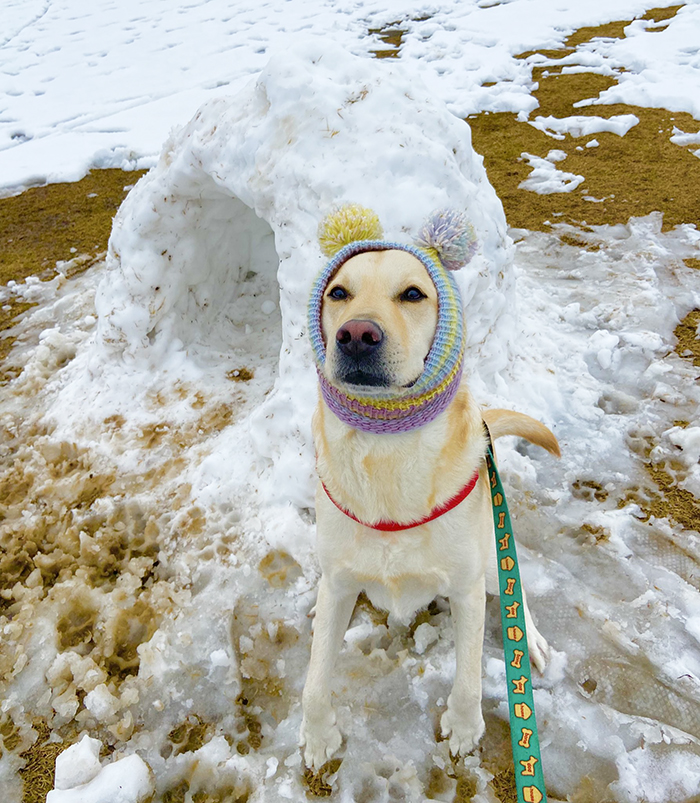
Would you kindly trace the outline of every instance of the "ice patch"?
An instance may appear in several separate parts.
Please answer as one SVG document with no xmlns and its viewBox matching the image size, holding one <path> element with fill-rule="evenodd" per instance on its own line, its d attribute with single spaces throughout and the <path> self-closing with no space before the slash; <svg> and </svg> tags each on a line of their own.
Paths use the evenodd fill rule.
<svg viewBox="0 0 700 803">
<path fill-rule="evenodd" d="M 617 799 L 622 803 L 630 803 L 642 799 L 651 803 L 673 803 L 687 800 L 696 796 L 700 790 L 700 757 L 688 751 L 681 751 L 653 754 L 642 748 L 638 748 L 617 761 L 619 779 L 611 785 L 611 790 L 618 795 Z"/>
</svg>

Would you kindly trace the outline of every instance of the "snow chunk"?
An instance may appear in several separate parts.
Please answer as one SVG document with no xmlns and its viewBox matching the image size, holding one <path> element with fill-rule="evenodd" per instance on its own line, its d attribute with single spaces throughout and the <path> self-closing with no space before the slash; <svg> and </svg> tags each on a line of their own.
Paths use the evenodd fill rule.
<svg viewBox="0 0 700 803">
<path fill-rule="evenodd" d="M 230 666 L 231 662 L 227 652 L 223 649 L 219 649 L 212 652 L 210 656 L 210 660 L 213 667 L 223 667 Z"/>
<path fill-rule="evenodd" d="M 119 701 L 109 690 L 105 684 L 101 683 L 86 695 L 84 702 L 85 706 L 96 719 L 103 721 L 114 716 L 119 706 Z"/>
<path fill-rule="evenodd" d="M 675 427 L 668 431 L 669 441 L 682 450 L 682 461 L 689 467 L 696 465 L 700 460 L 700 427 L 695 426 L 685 428 Z"/>
<path fill-rule="evenodd" d="M 539 194 L 546 194 L 566 192 L 570 192 L 577 188 L 585 179 L 583 176 L 558 170 L 554 164 L 566 158 L 566 153 L 559 150 L 551 150 L 545 159 L 525 152 L 521 153 L 521 158 L 526 160 L 533 169 L 527 179 L 520 183 L 519 188 L 533 191 Z"/>
<path fill-rule="evenodd" d="M 589 344 L 592 354 L 594 354 L 600 367 L 606 370 L 611 367 L 614 352 L 620 341 L 620 337 L 606 330 L 600 329 L 592 334 L 589 339 Z"/>
<path fill-rule="evenodd" d="M 573 116 L 562 118 L 538 116 L 528 123 L 548 135 L 557 139 L 563 139 L 566 133 L 576 138 L 604 132 L 608 132 L 623 136 L 633 127 L 639 123 L 639 118 L 632 114 L 625 115 L 616 115 L 606 118 L 591 116 Z M 589 143 L 588 147 L 594 147 Z"/>
<path fill-rule="evenodd" d="M 100 741 L 85 734 L 81 740 L 64 751 L 56 758 L 55 777 L 55 790 L 65 790 L 90 782 L 101 770 L 99 755 L 101 745 Z"/>
<path fill-rule="evenodd" d="M 152 775 L 148 766 L 139 756 L 134 754 L 116 761 L 105 767 L 87 783 L 68 789 L 55 789 L 48 794 L 46 803 L 141 803 L 154 793 L 154 785 Z"/>
<path fill-rule="evenodd" d="M 423 623 L 417 627 L 414 634 L 415 650 L 418 654 L 423 654 L 428 648 L 431 645 L 437 641 L 439 636 L 437 628 L 434 627 L 428 623 Z"/>
</svg>

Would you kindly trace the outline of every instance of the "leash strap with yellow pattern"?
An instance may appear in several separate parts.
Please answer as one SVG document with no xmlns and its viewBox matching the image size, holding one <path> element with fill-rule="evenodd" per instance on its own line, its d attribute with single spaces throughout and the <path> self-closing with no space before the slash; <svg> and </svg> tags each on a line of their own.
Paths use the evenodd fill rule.
<svg viewBox="0 0 700 803">
<path fill-rule="evenodd" d="M 513 759 L 518 803 L 546 803 L 546 796 L 535 713 L 521 583 L 516 550 L 506 498 L 495 462 L 491 439 L 487 428 L 488 446 L 486 457 L 493 511 L 498 567 L 502 629 L 508 690 L 508 702 Z"/>
</svg>

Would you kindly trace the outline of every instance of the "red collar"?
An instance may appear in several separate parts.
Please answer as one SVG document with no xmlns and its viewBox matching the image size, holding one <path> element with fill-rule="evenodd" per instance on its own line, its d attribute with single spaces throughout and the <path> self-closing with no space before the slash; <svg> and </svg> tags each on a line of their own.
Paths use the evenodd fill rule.
<svg viewBox="0 0 700 803">
<path fill-rule="evenodd" d="M 340 511 L 353 520 L 366 527 L 385 532 L 392 532 L 410 529 L 426 524 L 438 518 L 456 507 L 469 495 L 476 485 L 479 475 L 478 469 L 465 486 L 454 496 L 419 520 L 406 524 L 382 520 L 375 524 L 370 524 L 362 521 L 335 501 L 322 481 L 322 485 L 329 499 Z"/>
</svg>

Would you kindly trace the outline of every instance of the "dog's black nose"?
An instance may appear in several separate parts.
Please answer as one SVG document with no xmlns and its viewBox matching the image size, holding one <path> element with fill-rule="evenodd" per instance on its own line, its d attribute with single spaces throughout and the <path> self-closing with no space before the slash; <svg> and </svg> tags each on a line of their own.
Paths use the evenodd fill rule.
<svg viewBox="0 0 700 803">
<path fill-rule="evenodd" d="M 367 320 L 351 320 L 340 327 L 336 334 L 337 345 L 341 352 L 349 356 L 356 357 L 364 356 L 371 352 L 379 346 L 383 339 L 383 331 L 374 323 Z"/>
</svg>

